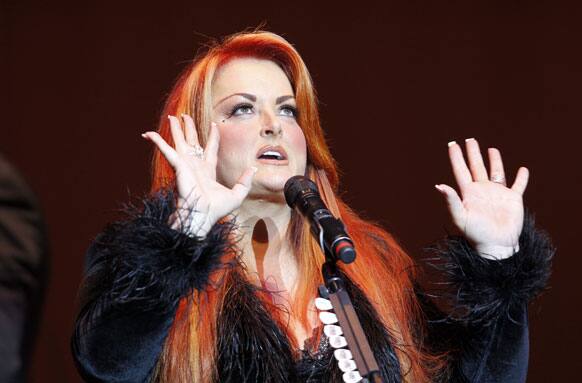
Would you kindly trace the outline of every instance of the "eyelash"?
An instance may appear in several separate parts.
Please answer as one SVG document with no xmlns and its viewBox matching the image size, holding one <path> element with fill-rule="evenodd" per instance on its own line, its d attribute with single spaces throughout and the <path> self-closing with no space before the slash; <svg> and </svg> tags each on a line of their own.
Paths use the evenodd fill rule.
<svg viewBox="0 0 582 383">
<path fill-rule="evenodd" d="M 233 116 L 241 109 L 245 108 L 249 109 L 253 109 L 253 105 L 246 103 L 239 103 L 241 104 L 236 104 L 227 115 L 227 119 Z M 292 112 L 292 116 L 289 117 L 297 118 L 298 114 L 297 108 L 291 105 L 282 105 L 279 110 L 289 110 Z M 243 114 L 250 114 L 248 113 L 240 113 Z"/>
<path fill-rule="evenodd" d="M 291 105 L 282 105 L 280 109 L 281 110 L 282 110 L 286 109 L 291 111 L 292 112 L 292 116 L 293 118 L 297 118 L 298 116 L 298 112 L 296 107 Z"/>
<path fill-rule="evenodd" d="M 253 107 L 253 106 L 247 103 L 241 103 L 235 105 L 228 114 L 228 118 L 232 117 L 238 110 L 244 108 L 248 108 L 252 109 Z M 242 113 L 245 114 L 249 114 L 247 113 Z"/>
</svg>

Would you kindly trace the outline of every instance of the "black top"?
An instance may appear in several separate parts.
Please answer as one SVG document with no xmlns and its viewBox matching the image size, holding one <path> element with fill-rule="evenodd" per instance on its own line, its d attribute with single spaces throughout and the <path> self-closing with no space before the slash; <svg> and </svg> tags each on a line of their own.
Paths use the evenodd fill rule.
<svg viewBox="0 0 582 383">
<path fill-rule="evenodd" d="M 79 372 L 87 382 L 147 382 L 153 380 L 154 370 L 175 314 L 179 300 L 196 289 L 204 289 L 211 271 L 222 266 L 219 259 L 229 245 L 227 238 L 234 225 L 230 223 L 216 224 L 204 239 L 190 237 L 169 227 L 168 219 L 174 208 L 172 193 L 161 193 L 144 201 L 144 209 L 130 208 L 129 219 L 111 224 L 93 242 L 87 253 L 87 272 L 81 294 L 82 302 L 72 340 L 72 348 Z M 545 287 L 554 250 L 545 234 L 536 230 L 531 216 L 526 214 L 518 253 L 506 260 L 494 261 L 481 258 L 462 237 L 449 237 L 433 249 L 440 260 L 439 265 L 450 281 L 452 289 L 451 313 L 443 314 L 420 289 L 416 292 L 428 319 L 428 333 L 423 340 L 424 347 L 435 352 L 448 351 L 448 369 L 434 381 L 461 382 L 525 382 L 528 359 L 527 302 Z M 304 351 L 300 360 L 295 360 L 288 339 L 274 322 L 256 294 L 257 287 L 247 283 L 239 272 L 233 272 L 230 291 L 217 322 L 218 374 L 213 380 L 220 382 L 341 382 L 341 373 L 332 355 L 333 351 L 324 338 L 315 356 Z M 370 303 L 355 285 L 348 283 L 348 289 L 386 382 L 400 382 L 402 373 L 389 330 L 383 327 Z"/>
<path fill-rule="evenodd" d="M 48 274 L 48 248 L 45 224 L 36 197 L 17 170 L 0 155 L 0 382 L 7 383 L 25 382 L 40 318 L 42 302 Z"/>
</svg>

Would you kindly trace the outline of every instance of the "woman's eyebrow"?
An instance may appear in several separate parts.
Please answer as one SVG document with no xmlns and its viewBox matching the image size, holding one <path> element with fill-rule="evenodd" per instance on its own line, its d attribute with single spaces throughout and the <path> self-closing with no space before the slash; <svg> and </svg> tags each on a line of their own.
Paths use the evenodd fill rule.
<svg viewBox="0 0 582 383">
<path fill-rule="evenodd" d="M 277 105 L 289 99 L 291 99 L 295 97 L 292 95 L 287 95 L 285 96 L 277 97 L 276 102 Z"/>
<path fill-rule="evenodd" d="M 248 99 L 253 102 L 256 102 L 257 98 L 257 97 L 251 94 L 245 93 L 234 93 L 218 101 L 214 106 L 214 108 L 224 101 L 231 97 L 236 96 L 241 96 Z"/>
</svg>

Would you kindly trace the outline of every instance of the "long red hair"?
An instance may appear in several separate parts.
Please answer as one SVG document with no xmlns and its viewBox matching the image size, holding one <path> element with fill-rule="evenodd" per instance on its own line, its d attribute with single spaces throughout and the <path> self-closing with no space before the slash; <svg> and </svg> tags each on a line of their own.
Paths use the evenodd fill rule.
<svg viewBox="0 0 582 383">
<path fill-rule="evenodd" d="M 217 70 L 232 58 L 249 57 L 271 60 L 280 66 L 287 76 L 293 88 L 299 113 L 298 122 L 306 137 L 308 157 L 306 175 L 317 183 L 323 200 L 334 214 L 346 224 L 358 252 L 358 259 L 342 269 L 370 300 L 384 324 L 392 333 L 396 341 L 395 347 L 405 381 L 424 382 L 438 365 L 439 359 L 422 353 L 418 339 L 422 329 L 421 314 L 413 290 L 415 270 L 412 260 L 402 249 L 391 235 L 377 225 L 363 220 L 338 197 L 338 171 L 325 140 L 320 123 L 316 96 L 310 75 L 302 59 L 294 47 L 281 37 L 270 32 L 257 31 L 236 34 L 214 44 L 198 57 L 183 72 L 169 95 L 160 119 L 158 132 L 171 145 L 172 141 L 167 115 L 189 114 L 193 116 L 201 143 L 205 145 L 210 123 L 212 81 Z M 210 382 L 216 374 L 216 322 L 228 285 L 230 268 L 223 268 L 213 274 L 212 279 L 223 281 L 203 292 L 195 292 L 181 302 L 157 367 L 158 378 L 164 382 Z M 309 308 L 322 281 L 320 270 L 325 259 L 307 224 L 293 212 L 288 234 L 296 249 L 296 257 L 301 278 L 295 291 L 290 311 L 305 328 L 310 328 L 308 318 Z M 152 191 L 173 185 L 174 171 L 160 152 L 156 149 L 153 160 Z M 284 314 L 273 308 L 273 316 L 286 332 Z"/>
</svg>

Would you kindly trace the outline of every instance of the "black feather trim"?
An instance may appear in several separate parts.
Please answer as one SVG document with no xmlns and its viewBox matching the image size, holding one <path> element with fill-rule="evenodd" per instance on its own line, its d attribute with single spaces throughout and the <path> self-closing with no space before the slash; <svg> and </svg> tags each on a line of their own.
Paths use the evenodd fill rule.
<svg viewBox="0 0 582 383">
<path fill-rule="evenodd" d="M 234 271 L 227 283 L 229 287 L 219 318 L 217 329 L 219 355 L 217 363 L 218 377 L 213 381 L 222 382 L 269 382 L 274 383 L 297 382 L 297 378 L 294 374 L 294 360 L 291 346 L 288 339 L 272 318 L 269 312 L 257 294 L 259 288 L 246 281 L 239 271 Z"/>
<path fill-rule="evenodd" d="M 238 270 L 232 273 L 228 285 L 228 292 L 218 320 L 217 333 L 218 337 L 217 341 L 218 357 L 217 368 L 218 376 L 213 379 L 218 382 L 274 382 L 339 383 L 343 381 L 341 372 L 333 355 L 333 349 L 324 335 L 318 349 L 313 354 L 307 346 L 302 352 L 300 360 L 295 360 L 291 344 L 284 333 L 273 319 L 268 309 L 257 295 L 260 289 L 247 281 Z M 346 278 L 346 287 L 373 349 L 385 382 L 396 383 L 401 381 L 400 364 L 391 345 L 392 337 L 384 327 L 373 307 L 358 287 L 354 285 Z M 314 336 L 306 345 L 315 339 Z"/>
<path fill-rule="evenodd" d="M 110 224 L 95 240 L 88 252 L 88 267 L 86 284 L 89 300 L 97 295 L 102 296 L 106 291 L 108 301 L 114 304 L 132 303 L 132 307 L 144 310 L 154 310 L 171 311 L 175 309 L 179 300 L 194 289 L 202 289 L 207 285 L 211 272 L 221 266 L 221 256 L 231 247 L 228 238 L 234 227 L 234 222 L 216 223 L 205 238 L 192 237 L 186 234 L 186 230 L 175 230 L 167 223 L 175 209 L 175 199 L 172 191 L 162 191 L 142 201 L 143 205 L 141 209 L 133 205 L 127 205 L 125 209 L 128 219 Z"/>
<path fill-rule="evenodd" d="M 549 279 L 555 249 L 546 233 L 536 229 L 533 215 L 526 211 L 522 232 L 519 239 L 520 250 L 509 258 L 501 260 L 489 260 L 479 255 L 464 237 L 450 236 L 436 246 L 429 249 L 437 254 L 437 262 L 431 260 L 430 264 L 445 273 L 452 290 L 446 295 L 451 301 L 453 309 L 447 319 L 482 326 L 491 326 L 499 316 L 506 316 L 513 321 L 510 313 L 522 306 L 543 291 Z"/>
<path fill-rule="evenodd" d="M 184 227 L 174 230 L 168 223 L 175 208 L 175 199 L 173 193 L 164 191 L 143 200 L 141 208 L 133 205 L 126 206 L 127 219 L 108 225 L 92 244 L 87 253 L 87 270 L 81 293 L 81 305 L 71 343 L 74 359 L 81 376 L 88 382 L 145 382 L 153 371 L 172 323 L 179 300 L 185 296 L 190 296 L 193 289 L 203 289 L 209 282 L 209 277 L 212 272 L 223 265 L 221 258 L 231 245 L 230 235 L 235 226 L 233 222 L 215 224 L 205 238 L 190 237 Z"/>
</svg>

